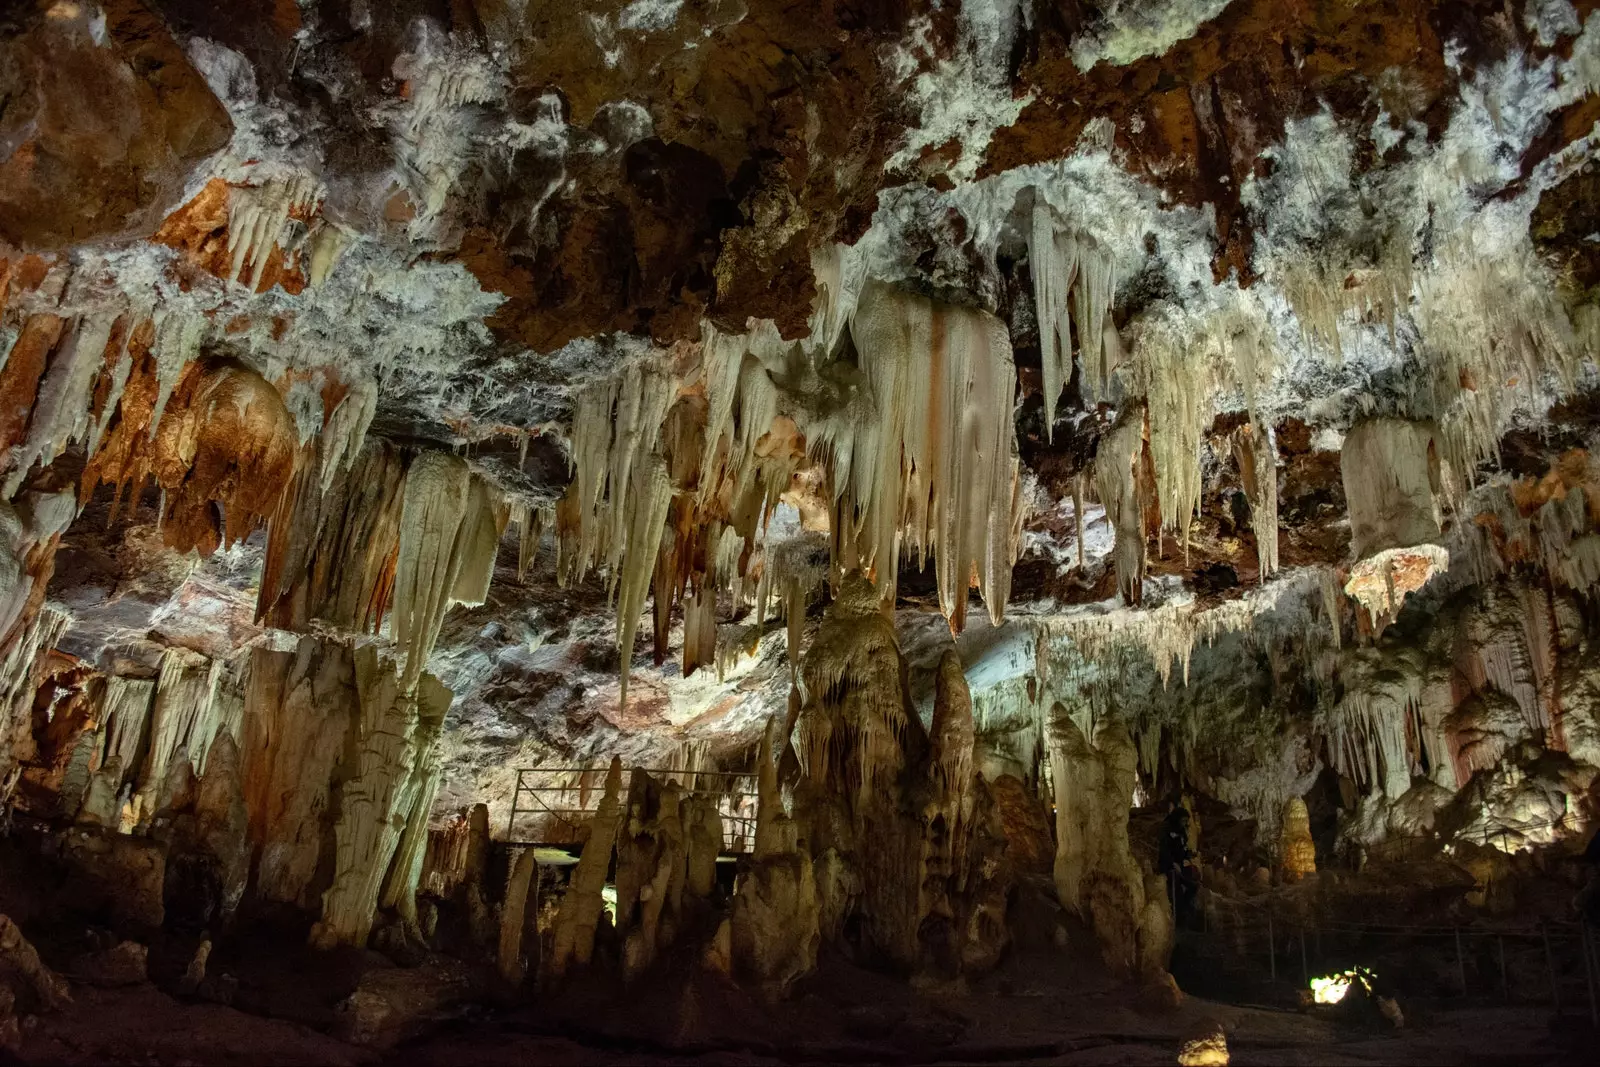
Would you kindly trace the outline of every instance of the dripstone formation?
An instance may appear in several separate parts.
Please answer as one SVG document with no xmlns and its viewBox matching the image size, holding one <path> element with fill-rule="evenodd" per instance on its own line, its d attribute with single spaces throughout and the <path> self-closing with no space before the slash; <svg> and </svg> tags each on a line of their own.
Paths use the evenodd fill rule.
<svg viewBox="0 0 1600 1067">
<path fill-rule="evenodd" d="M 1450 1061 L 1454 1050 L 1571 1053 L 1545 1014 L 1600 988 L 1600 871 L 1584 859 L 1600 809 L 1600 6 L 1588 0 L 606 0 L 569 6 L 528 0 L 14 0 L 0 18 L 0 1043 L 29 1063 L 140 1059 L 365 1062 L 374 1047 L 421 1061 L 728 1050 L 760 1059 L 1011 1059 L 1099 1040 L 1226 1064 L 1230 1038 L 1298 1060 L 1421 1014 L 1376 1059 Z M 1491 992 L 1513 1005 L 1497 1031 L 1446 1014 Z M 1392 939 L 1450 929 L 1439 950 Z M 1279 1025 L 1261 1004 L 1307 1012 Z"/>
</svg>

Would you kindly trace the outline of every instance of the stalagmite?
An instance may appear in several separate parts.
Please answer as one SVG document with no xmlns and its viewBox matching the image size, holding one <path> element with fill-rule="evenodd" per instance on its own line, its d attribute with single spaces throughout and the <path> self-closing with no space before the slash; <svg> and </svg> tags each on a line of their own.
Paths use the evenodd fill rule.
<svg viewBox="0 0 1600 1067">
<path fill-rule="evenodd" d="M 1316 857 L 1309 816 L 1304 798 L 1292 797 L 1285 806 L 1280 837 L 1280 861 L 1284 875 L 1293 881 L 1316 873 Z"/>
<path fill-rule="evenodd" d="M 1058 843 L 1054 878 L 1062 905 L 1088 922 L 1098 936 L 1107 965 L 1119 973 L 1133 973 L 1148 954 L 1141 951 L 1142 942 L 1163 937 L 1164 929 L 1145 929 L 1145 879 L 1132 856 L 1128 835 L 1128 813 L 1137 776 L 1135 750 L 1122 726 L 1106 725 L 1097 730 L 1092 744 L 1058 703 L 1048 730 L 1056 799 Z"/>
<path fill-rule="evenodd" d="M 723 847 L 724 828 L 721 814 L 714 799 L 704 794 L 689 794 L 684 799 L 684 824 L 687 843 L 687 868 L 685 889 L 692 898 L 703 899 L 710 896 L 716 884 L 718 859 Z"/>
<path fill-rule="evenodd" d="M 216 863 L 221 889 L 220 914 L 224 923 L 231 920 L 245 892 L 250 863 L 248 835 L 248 816 L 244 801 L 239 746 L 231 735 L 224 732 L 217 736 L 207 752 L 205 771 L 201 778 L 195 801 L 196 842 Z"/>
<path fill-rule="evenodd" d="M 608 872 L 622 814 L 621 807 L 622 772 L 620 758 L 613 758 L 606 780 L 605 790 L 589 826 L 589 834 L 562 900 L 556 921 L 549 973 L 558 979 L 564 976 L 571 965 L 587 966 L 592 956 L 595 934 L 604 906 L 602 892 Z"/>
<path fill-rule="evenodd" d="M 509 880 L 501 913 L 497 958 L 499 972 L 504 980 L 513 986 L 521 984 L 526 972 L 523 950 L 525 931 L 528 925 L 530 903 L 537 909 L 538 868 L 536 851 L 527 847 L 518 857 Z"/>
<path fill-rule="evenodd" d="M 119 823 L 119 800 L 120 782 L 123 775 L 123 765 L 120 756 L 114 756 L 91 775 L 82 802 L 78 810 L 75 821 L 83 825 L 109 827 L 116 828 Z"/>
<path fill-rule="evenodd" d="M 773 725 L 769 722 L 758 756 L 758 818 L 753 868 L 741 878 L 732 907 L 730 953 L 735 975 L 752 982 L 770 999 L 776 999 L 794 982 L 815 969 L 821 934 L 821 907 L 811 857 L 798 847 L 796 828 L 784 811 L 778 793 L 773 745 Z"/>
</svg>

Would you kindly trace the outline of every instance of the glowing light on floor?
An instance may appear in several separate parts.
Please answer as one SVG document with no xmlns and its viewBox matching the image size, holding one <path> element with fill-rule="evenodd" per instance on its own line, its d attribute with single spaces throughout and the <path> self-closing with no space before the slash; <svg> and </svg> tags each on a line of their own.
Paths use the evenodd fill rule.
<svg viewBox="0 0 1600 1067">
<path fill-rule="evenodd" d="M 1370 993 L 1372 973 L 1364 968 L 1354 968 L 1330 975 L 1310 979 L 1310 987 L 1316 1004 L 1336 1004 L 1342 1001 L 1353 985 L 1359 982 L 1366 991 Z"/>
</svg>

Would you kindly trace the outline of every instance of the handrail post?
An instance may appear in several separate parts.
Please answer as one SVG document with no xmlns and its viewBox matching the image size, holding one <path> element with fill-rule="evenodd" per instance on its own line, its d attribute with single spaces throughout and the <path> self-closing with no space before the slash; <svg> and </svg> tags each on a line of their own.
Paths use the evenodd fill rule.
<svg viewBox="0 0 1600 1067">
<path fill-rule="evenodd" d="M 1508 1003 L 1511 999 L 1505 953 L 1504 935 L 1497 935 L 1497 947 L 1502 983 L 1503 996 Z"/>
<path fill-rule="evenodd" d="M 1542 915 L 1539 922 L 1549 977 L 1552 998 L 1555 1014 L 1559 1016 L 1561 1012 L 1560 992 L 1558 979 L 1553 960 L 1553 956 L 1547 922 Z"/>
<path fill-rule="evenodd" d="M 1270 977 L 1272 981 L 1276 982 L 1277 977 L 1275 943 L 1275 935 L 1272 912 L 1268 910 L 1268 917 Z"/>
</svg>

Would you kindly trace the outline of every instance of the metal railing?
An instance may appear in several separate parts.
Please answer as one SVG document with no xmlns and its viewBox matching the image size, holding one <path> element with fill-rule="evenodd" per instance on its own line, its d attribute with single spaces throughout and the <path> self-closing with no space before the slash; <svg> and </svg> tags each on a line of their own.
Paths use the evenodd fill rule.
<svg viewBox="0 0 1600 1067">
<path fill-rule="evenodd" d="M 506 834 L 507 843 L 521 845 L 563 845 L 579 843 L 584 827 L 594 814 L 603 795 L 608 765 L 586 766 L 543 766 L 518 769 Z M 685 793 L 713 797 L 723 824 L 723 852 L 741 853 L 753 850 L 756 818 L 756 781 L 754 772 L 639 768 L 660 782 L 676 781 Z"/>
<path fill-rule="evenodd" d="M 1410 977 L 1429 987 L 1432 997 L 1483 999 L 1549 1005 L 1557 1015 L 1576 1010 L 1600 1027 L 1600 930 L 1585 919 L 1512 923 L 1469 921 L 1460 923 L 1366 922 L 1311 915 L 1277 901 L 1231 899 L 1212 892 L 1196 911 L 1202 927 L 1177 930 L 1177 943 L 1254 972 L 1274 985 L 1287 981 L 1304 990 L 1312 977 L 1384 956 L 1391 959 L 1430 947 L 1453 973 L 1443 988 L 1437 972 Z"/>
</svg>

